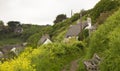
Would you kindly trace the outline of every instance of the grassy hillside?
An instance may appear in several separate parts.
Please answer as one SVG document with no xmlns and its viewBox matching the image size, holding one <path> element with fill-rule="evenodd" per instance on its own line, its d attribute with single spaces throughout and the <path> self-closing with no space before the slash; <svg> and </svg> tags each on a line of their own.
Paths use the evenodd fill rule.
<svg viewBox="0 0 120 71">
<path fill-rule="evenodd" d="M 113 0 L 115 1 L 109 0 L 101 0 L 101 1 L 97 3 L 93 9 L 82 11 L 73 15 L 72 17 L 65 20 L 52 26 L 46 26 L 30 25 L 29 24 L 25 25 L 23 24 L 22 26 L 24 30 L 22 34 L 21 35 L 15 38 L 15 36 L 14 33 L 7 34 L 3 35 L 4 36 L 0 35 L 0 39 L 2 39 L 8 37 L 8 39 L 4 39 L 9 41 L 9 38 L 14 40 L 14 37 L 16 41 L 17 38 L 19 38 L 17 43 L 17 40 L 15 44 L 21 42 L 25 42 L 27 41 L 30 46 L 35 47 L 38 45 L 36 44 L 42 35 L 47 33 L 48 34 L 51 36 L 52 40 L 52 41 L 56 41 L 61 42 L 63 40 L 66 33 L 70 25 L 75 24 L 76 24 L 76 21 L 79 20 L 80 16 L 80 14 L 81 12 L 83 16 L 82 18 L 83 20 L 87 20 L 85 19 L 89 16 L 91 17 L 93 22 L 92 24 L 97 24 L 95 23 L 101 24 L 112 14 L 118 9 L 120 5 L 120 1 L 118 0 Z M 6 45 L 6 43 L 10 44 L 12 44 L 6 41 L 5 43 Z M 103 13 L 106 13 L 104 14 L 103 15 L 102 17 L 101 14 Z M 2 44 L 0 46 L 4 45 L 4 43 L 0 43 Z M 33 44 L 31 43 L 34 42 Z M 12 34 L 12 36 L 10 35 Z M 7 37 L 4 37 L 5 36 Z M 14 41 L 13 42 L 14 44 Z"/>
<path fill-rule="evenodd" d="M 120 6 L 120 1 L 118 0 L 113 1 L 111 0 L 101 0 L 101 1 L 97 3 L 93 9 L 87 10 L 83 10 L 80 12 L 75 14 L 70 18 L 69 18 L 62 22 L 56 24 L 52 26 L 52 28 L 50 32 L 50 34 L 52 37 L 52 39 L 56 41 L 56 40 L 60 41 L 61 38 L 62 40 L 65 35 L 65 33 L 68 29 L 70 25 L 78 23 L 76 21 L 80 19 L 80 14 L 82 14 L 82 19 L 83 21 L 86 20 L 86 19 L 88 16 L 92 18 L 92 22 L 94 22 L 91 24 L 100 24 L 105 23 L 103 22 L 107 20 L 106 19 L 110 16 L 116 11 L 117 11 Z M 62 37 L 61 35 L 62 33 Z M 103 14 L 104 13 L 106 14 Z"/>
<path fill-rule="evenodd" d="M 65 20 L 52 26 L 52 29 L 50 31 L 50 35 L 52 36 L 52 40 L 55 41 L 61 42 L 64 38 L 67 31 L 70 25 L 75 24 L 76 24 L 76 22 L 80 17 L 79 18 L 79 13 L 77 13 L 72 16 L 72 17 Z"/>
<path fill-rule="evenodd" d="M 16 39 L 19 39 L 23 41 L 27 41 L 29 46 L 32 46 L 30 47 L 26 47 L 28 48 L 17 57 L 11 60 L 5 61 L 5 62 L 0 64 L 0 71 L 44 71 L 61 71 L 64 67 L 65 65 L 70 63 L 72 60 L 79 59 L 79 64 L 78 71 L 86 71 L 85 67 L 83 63 L 86 60 L 91 59 L 94 53 L 97 53 L 100 57 L 102 61 L 101 60 L 100 67 L 99 65 L 101 71 L 118 71 L 120 70 L 119 66 L 120 67 L 120 43 L 120 32 L 120 8 L 119 10 L 120 5 L 120 1 L 118 0 L 101 0 L 94 8 L 89 10 L 74 14 L 72 17 L 65 20 L 52 26 L 37 26 L 23 25 L 24 30 L 26 30 Z M 60 42 L 63 40 L 66 33 L 70 25 L 75 24 L 76 24 L 80 17 L 79 16 L 80 13 L 84 14 L 82 18 L 85 21 L 89 14 L 90 18 L 91 16 L 93 23 L 103 24 L 98 27 L 98 28 L 90 37 L 86 37 L 83 41 L 76 41 L 73 39 L 69 41 L 71 42 L 65 43 Z M 37 47 L 37 43 L 42 35 L 48 33 L 52 38 L 53 43 L 51 44 L 46 45 L 42 45 L 39 47 Z M 105 17 L 100 15 L 102 14 L 100 13 L 105 13 L 106 15 L 105 19 L 104 20 L 103 18 L 101 23 L 101 18 Z M 21 43 L 21 41 L 16 41 L 11 39 L 11 41 Z M 6 45 L 6 42 L 2 42 L 5 43 Z"/>
<path fill-rule="evenodd" d="M 118 71 L 120 70 L 119 67 L 120 59 L 119 50 L 120 46 L 119 45 L 120 43 L 119 38 L 120 40 L 119 36 L 120 34 L 118 32 L 120 31 L 119 26 L 120 28 L 120 19 L 119 21 L 120 17 L 119 15 L 120 13 L 120 8 L 117 12 L 107 19 L 107 21 L 102 25 L 98 28 L 98 29 L 93 35 L 90 39 L 89 46 L 87 47 L 90 47 L 86 50 L 87 52 L 87 53 L 83 59 L 82 57 L 82 60 L 80 62 L 80 69 L 78 70 L 82 71 L 86 71 L 83 64 L 83 61 L 89 59 L 93 56 L 94 53 L 96 53 L 101 57 L 102 61 L 100 65 L 100 70 L 103 71 Z"/>
<path fill-rule="evenodd" d="M 25 24 L 22 24 L 23 32 L 21 34 L 17 34 L 14 32 L 10 32 L 9 27 L 10 26 L 3 26 L 4 30 L 3 28 L 4 34 L 1 30 L 0 32 L 1 36 L 0 34 L 0 46 L 8 45 L 19 44 L 26 42 L 31 43 L 31 42 L 30 38 L 36 34 L 40 33 L 38 34 L 40 35 L 36 38 L 39 40 L 42 35 L 42 34 L 46 33 L 51 26 L 47 25 L 43 26 L 45 25 L 42 26 L 36 25 Z M 33 38 L 32 40 L 34 40 Z M 6 29 L 7 28 L 9 29 Z"/>
<path fill-rule="evenodd" d="M 100 24 L 104 23 L 102 22 L 103 23 L 99 23 L 100 19 L 100 15 L 103 13 L 107 13 L 105 14 L 109 16 L 110 15 L 119 9 L 120 5 L 120 1 L 118 0 L 101 0 L 100 2 L 96 4 L 94 8 L 89 11 L 88 13 L 88 15 L 89 13 L 92 18 L 94 23 L 96 23 L 96 22 Z M 102 18 L 103 18 L 106 16 L 104 15 Z M 105 20 L 104 19 L 104 21 L 105 21 Z"/>
<path fill-rule="evenodd" d="M 35 49 L 34 50 L 29 48 L 24 51 L 19 57 L 9 61 L 7 61 L 2 64 L 0 64 L 0 71 L 59 71 L 63 69 L 64 65 L 65 65 L 70 62 L 70 61 L 80 57 L 84 54 L 84 44 L 82 42 L 74 41 L 75 42 L 71 41 L 73 42 L 68 44 L 62 43 L 56 43 L 40 46 L 39 48 Z"/>
</svg>

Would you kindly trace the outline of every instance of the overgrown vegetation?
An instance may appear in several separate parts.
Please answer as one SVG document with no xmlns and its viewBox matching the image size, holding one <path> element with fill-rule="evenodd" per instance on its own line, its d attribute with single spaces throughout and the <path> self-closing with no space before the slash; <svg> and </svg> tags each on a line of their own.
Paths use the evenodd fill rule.
<svg viewBox="0 0 120 71">
<path fill-rule="evenodd" d="M 57 23 L 52 26 L 47 25 L 47 26 L 27 25 L 22 25 L 24 31 L 21 35 L 17 36 L 14 35 L 16 34 L 11 33 L 7 33 L 9 29 L 9 27 L 1 28 L 0 29 L 0 33 L 1 31 L 1 29 L 6 29 L 5 32 L 9 35 L 0 35 L 0 45 L 21 43 L 22 42 L 27 41 L 29 46 L 21 55 L 16 58 L 13 59 L 0 64 L 0 71 L 10 71 L 8 70 L 15 71 L 58 71 L 62 70 L 63 67 L 70 62 L 75 59 L 80 59 L 79 63 L 79 67 L 78 71 L 86 71 L 85 67 L 83 63 L 86 60 L 91 59 L 94 53 L 97 53 L 100 57 L 102 61 L 101 60 L 100 66 L 100 70 L 103 71 L 119 71 L 120 69 L 120 45 L 119 47 L 120 41 L 119 42 L 120 38 L 120 28 L 119 30 L 120 24 L 120 8 L 119 10 L 120 5 L 120 1 L 118 0 L 102 0 L 92 9 L 84 11 L 83 9 L 80 13 L 79 13 L 74 14 L 72 17 L 65 20 Z M 76 21 L 80 19 L 80 14 L 81 12 L 82 16 L 82 20 L 85 20 L 89 15 L 92 19 L 93 23 L 97 23 L 100 24 L 100 25 L 96 31 L 90 36 L 88 38 L 88 30 L 84 30 L 83 33 L 84 40 L 82 41 L 77 41 L 71 40 L 67 43 L 62 43 L 63 40 L 67 30 L 68 30 L 69 26 L 73 24 L 75 24 L 78 22 Z M 57 43 L 54 43 L 46 45 L 41 45 L 38 49 L 37 47 L 37 43 L 43 34 L 48 34 L 52 37 L 52 41 Z M 3 27 L 3 22 L 0 22 L 0 27 L 2 26 Z M 2 38 L 6 38 L 5 40 Z"/>
<path fill-rule="evenodd" d="M 4 62 L 3 64 L 0 64 L 0 71 L 11 71 L 9 70 L 14 71 L 59 71 L 63 69 L 61 68 L 63 68 L 65 64 L 69 63 L 71 60 L 81 57 L 84 53 L 84 45 L 83 43 L 78 41 L 73 41 L 75 42 L 71 41 L 73 42 L 68 44 L 62 43 L 56 43 L 40 46 L 39 48 L 35 49 L 30 49 L 30 47 L 23 52 L 19 57 L 9 61 Z"/>
<path fill-rule="evenodd" d="M 36 44 L 35 43 L 40 39 L 42 35 L 48 32 L 49 34 L 49 29 L 51 29 L 51 27 L 52 26 L 48 25 L 43 26 L 45 25 L 41 26 L 35 25 L 26 24 L 22 24 L 19 22 L 9 21 L 11 22 L 8 22 L 10 26 L 4 26 L 4 22 L 2 26 L 0 26 L 1 29 L 0 34 L 3 34 L 1 35 L 0 36 L 0 46 L 9 45 L 18 44 L 26 42 L 28 42 L 28 46 L 29 45 L 33 47 L 36 47 Z M 19 24 L 20 26 L 23 30 L 23 32 L 19 34 L 17 34 L 13 31 L 17 28 L 17 25 L 19 28 Z M 31 42 L 32 43 L 35 42 L 32 46 Z M 37 35 L 39 36 L 36 36 Z"/>
<path fill-rule="evenodd" d="M 101 13 L 108 12 L 108 11 L 111 12 L 109 11 L 113 12 L 116 11 L 119 7 L 120 5 L 119 0 L 101 0 L 100 2 L 96 4 L 96 6 L 92 9 L 91 10 L 89 14 L 90 14 L 90 17 L 91 15 L 93 20 L 94 18 L 93 22 L 96 23 L 98 21 L 96 21 L 98 17 L 99 17 Z M 112 11 L 113 10 L 115 11 Z"/>
<path fill-rule="evenodd" d="M 120 44 L 119 37 L 120 34 L 118 32 L 120 31 L 119 26 L 120 28 L 120 23 L 119 25 L 120 20 L 119 20 L 120 18 L 119 13 L 120 15 L 120 10 L 118 11 L 113 15 L 109 18 L 108 18 L 106 22 L 98 28 L 98 29 L 93 35 L 90 39 L 90 42 L 88 47 L 90 47 L 86 50 L 87 52 L 87 53 L 84 58 L 81 59 L 80 64 L 80 69 L 78 70 L 86 71 L 82 62 L 85 60 L 86 60 L 92 57 L 94 53 L 99 53 L 97 54 L 101 57 L 102 61 L 100 65 L 100 70 L 103 71 L 118 71 L 120 70 L 119 67 L 119 61 L 120 57 L 119 52 L 119 47 L 120 49 L 119 44 Z"/>
</svg>

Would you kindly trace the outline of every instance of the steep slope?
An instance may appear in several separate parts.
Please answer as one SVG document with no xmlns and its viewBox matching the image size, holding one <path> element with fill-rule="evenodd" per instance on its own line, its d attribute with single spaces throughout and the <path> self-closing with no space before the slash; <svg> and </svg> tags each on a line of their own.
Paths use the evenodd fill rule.
<svg viewBox="0 0 120 71">
<path fill-rule="evenodd" d="M 63 69 L 64 65 L 65 65 L 72 61 L 72 60 L 76 60 L 75 59 L 80 57 L 81 56 L 82 56 L 84 48 L 84 44 L 82 42 L 74 41 L 75 42 L 71 41 L 73 42 L 69 44 L 61 43 L 57 43 L 46 45 L 44 45 L 36 49 L 33 49 L 35 50 L 29 48 L 22 53 L 19 57 L 9 61 L 7 61 L 2 64 L 0 64 L 0 71 L 59 71 Z"/>
<path fill-rule="evenodd" d="M 97 3 L 93 9 L 87 10 L 81 10 L 81 12 L 74 14 L 71 18 L 67 19 L 62 22 L 56 24 L 52 26 L 52 29 L 50 30 L 50 34 L 53 40 L 58 41 L 56 40 L 60 41 L 63 40 L 64 37 L 66 32 L 68 29 L 70 25 L 78 23 L 76 21 L 80 19 L 80 14 L 82 14 L 82 19 L 83 21 L 87 19 L 88 16 L 92 18 L 92 24 L 100 24 L 105 23 L 103 22 L 107 20 L 106 19 L 110 16 L 116 11 L 117 11 L 120 6 L 120 1 L 118 0 L 113 0 L 115 1 L 111 0 L 101 0 L 101 1 Z"/>
<path fill-rule="evenodd" d="M 14 45 L 12 44 L 16 45 L 14 44 L 19 44 L 23 43 L 27 41 L 31 43 L 31 42 L 27 40 L 32 36 L 37 33 L 38 34 L 39 32 L 39 36 L 38 40 L 44 32 L 49 31 L 46 29 L 52 26 L 47 25 L 43 26 L 35 25 L 25 24 L 20 25 L 22 26 L 23 30 L 23 32 L 19 34 L 16 33 L 12 31 L 11 33 L 10 28 L 9 26 L 2 26 L 3 29 L 0 31 L 1 36 L 0 34 L 0 46 L 9 45 Z"/>
<path fill-rule="evenodd" d="M 70 25 L 75 24 L 76 24 L 76 22 L 80 17 L 79 18 L 79 13 L 77 13 L 72 16 L 72 17 L 65 20 L 52 26 L 52 29 L 50 31 L 50 35 L 52 36 L 52 40 L 55 41 L 61 42 L 64 38 L 67 31 Z"/>
<path fill-rule="evenodd" d="M 101 12 L 102 13 L 107 11 L 111 12 L 109 18 L 107 17 L 108 19 L 103 21 L 103 22 L 106 21 L 98 29 L 90 38 L 91 39 L 86 40 L 84 40 L 88 42 L 88 46 L 86 47 L 85 48 L 86 44 L 84 43 L 79 41 L 75 41 L 71 40 L 72 41 L 67 44 L 65 43 L 60 43 L 63 39 L 67 30 L 68 30 L 69 26 L 73 24 L 76 24 L 76 21 L 79 20 L 79 13 L 76 14 L 70 18 L 66 20 L 56 24 L 51 27 L 48 27 L 39 31 L 40 29 L 31 28 L 32 34 L 28 29 L 27 32 L 26 31 L 25 36 L 29 36 L 29 38 L 27 37 L 28 41 L 30 46 L 34 47 L 36 48 L 32 49 L 31 50 L 29 46 L 27 50 L 26 50 L 16 58 L 12 60 L 10 60 L 0 64 L 0 70 L 3 71 L 45 71 L 60 71 L 63 69 L 64 65 L 70 64 L 71 60 L 72 61 L 74 65 L 74 61 L 73 60 L 80 59 L 79 62 L 79 71 L 86 71 L 83 61 L 86 60 L 91 59 L 94 53 L 97 53 L 100 57 L 102 60 L 100 66 L 100 70 L 103 71 L 119 71 L 120 69 L 120 46 L 119 47 L 120 41 L 119 43 L 120 37 L 119 38 L 120 34 L 119 35 L 120 29 L 119 30 L 120 24 L 120 10 L 119 10 L 116 12 L 115 11 L 118 9 L 119 5 L 119 0 L 101 0 L 93 9 L 86 11 L 85 16 L 84 14 L 83 19 L 84 21 L 89 13 L 90 15 L 95 23 L 98 21 L 96 21 L 99 17 Z M 37 46 L 37 42 L 41 35 L 47 33 L 51 36 L 53 41 L 58 42 L 56 43 L 40 46 L 38 49 L 36 46 Z M 41 31 L 45 31 L 43 32 L 41 34 Z M 30 35 L 27 35 L 27 33 L 29 34 L 30 32 Z M 102 7 L 106 6 L 105 7 L 105 8 Z M 114 14 L 113 14 L 114 12 L 116 13 Z M 70 70 L 72 67 L 71 65 L 71 67 Z"/>
<path fill-rule="evenodd" d="M 111 15 L 114 11 L 118 10 L 119 6 L 120 6 L 120 1 L 119 0 L 102 0 L 96 4 L 94 8 L 89 11 L 88 13 L 90 15 L 93 20 L 93 21 L 95 24 L 96 22 L 100 24 L 102 23 L 99 23 L 99 17 L 102 15 L 102 13 L 106 13 L 106 14 Z M 105 17 L 105 14 L 103 18 Z M 103 23 L 103 22 L 102 22 Z"/>
<path fill-rule="evenodd" d="M 90 39 L 90 42 L 88 47 L 89 47 L 87 51 L 87 53 L 83 59 L 81 60 L 83 61 L 89 59 L 93 56 L 94 53 L 96 53 L 100 56 L 102 60 L 100 66 L 100 70 L 103 71 L 118 71 L 120 70 L 119 66 L 120 60 L 119 50 L 120 46 L 119 47 L 120 41 L 119 42 L 120 36 L 119 38 L 120 32 L 119 34 L 120 30 L 120 22 L 119 24 L 120 20 L 120 8 L 117 12 L 108 18 L 106 22 L 98 28 L 98 29 L 93 35 Z M 85 71 L 85 69 L 81 61 L 80 63 L 80 70 Z"/>
</svg>

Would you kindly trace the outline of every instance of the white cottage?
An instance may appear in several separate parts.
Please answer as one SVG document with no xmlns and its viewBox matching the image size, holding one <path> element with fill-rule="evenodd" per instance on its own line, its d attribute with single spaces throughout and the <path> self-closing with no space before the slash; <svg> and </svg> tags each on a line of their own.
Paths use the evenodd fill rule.
<svg viewBox="0 0 120 71">
<path fill-rule="evenodd" d="M 85 29 L 88 29 L 89 31 L 89 37 L 93 31 L 97 29 L 96 28 L 95 26 L 92 26 L 91 18 L 88 17 L 87 19 L 88 25 Z"/>
<path fill-rule="evenodd" d="M 73 25 L 70 26 L 68 31 L 67 32 L 65 36 L 65 38 L 69 38 L 76 37 L 74 38 L 78 39 L 78 36 L 86 26 L 88 26 L 87 22 L 78 22 L 77 24 Z"/>
<path fill-rule="evenodd" d="M 44 34 L 46 35 L 43 35 L 40 39 L 38 43 L 38 45 L 43 44 L 53 43 L 52 42 L 50 39 L 50 36 L 48 34 Z"/>
<path fill-rule="evenodd" d="M 0 51 L 0 58 L 4 57 L 3 56 L 3 52 Z"/>
</svg>

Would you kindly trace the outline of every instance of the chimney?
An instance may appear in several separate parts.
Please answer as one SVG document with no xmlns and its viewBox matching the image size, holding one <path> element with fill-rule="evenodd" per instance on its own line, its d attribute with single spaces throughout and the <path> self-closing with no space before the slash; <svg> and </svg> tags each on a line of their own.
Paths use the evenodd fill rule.
<svg viewBox="0 0 120 71">
<path fill-rule="evenodd" d="M 91 28 L 92 30 L 91 22 L 91 18 L 89 16 L 87 19 L 88 27 L 86 27 L 89 31 L 89 37 L 91 34 Z"/>
<path fill-rule="evenodd" d="M 89 28 L 91 27 L 91 18 L 89 17 L 88 16 L 87 20 Z"/>
</svg>

